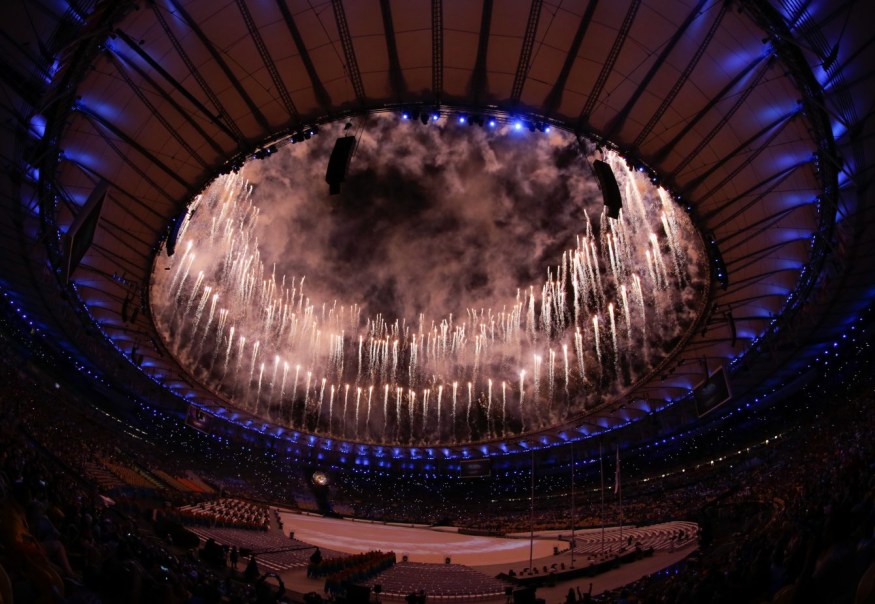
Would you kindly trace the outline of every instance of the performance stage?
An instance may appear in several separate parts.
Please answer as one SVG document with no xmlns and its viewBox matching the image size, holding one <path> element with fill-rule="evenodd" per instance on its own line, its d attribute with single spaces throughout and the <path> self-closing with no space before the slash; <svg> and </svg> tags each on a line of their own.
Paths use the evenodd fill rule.
<svg viewBox="0 0 875 604">
<path fill-rule="evenodd" d="M 295 538 L 321 547 L 351 553 L 359 553 L 373 550 L 394 551 L 399 560 L 406 555 L 411 562 L 443 563 L 446 557 L 450 557 L 452 562 L 472 566 L 503 564 L 518 566 L 530 559 L 530 539 L 525 539 L 473 536 L 424 528 L 328 518 L 280 512 L 285 533 L 294 532 Z M 537 559 L 552 555 L 555 547 L 566 549 L 568 544 L 559 540 L 536 538 L 531 544 L 531 558 Z"/>
</svg>

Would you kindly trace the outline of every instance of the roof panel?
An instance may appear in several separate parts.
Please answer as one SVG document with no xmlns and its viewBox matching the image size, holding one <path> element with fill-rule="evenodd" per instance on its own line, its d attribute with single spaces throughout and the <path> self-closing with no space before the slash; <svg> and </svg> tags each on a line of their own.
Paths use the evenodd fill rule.
<svg viewBox="0 0 875 604">
<path fill-rule="evenodd" d="M 708 4 L 650 80 L 644 81 L 680 24 L 688 17 L 696 2 L 644 0 L 622 49 L 597 95 L 589 120 L 596 132 L 612 131 L 615 143 L 639 145 L 642 157 L 688 192 L 705 228 L 713 228 L 731 273 L 729 291 L 716 293 L 718 303 L 735 300 L 740 337 L 752 337 L 766 328 L 762 317 L 780 311 L 787 291 L 795 286 L 800 266 L 809 260 L 811 235 L 820 221 L 813 202 L 820 188 L 810 160 L 815 146 L 810 118 L 795 118 L 760 151 L 771 132 L 754 139 L 755 133 L 793 109 L 800 94 L 786 64 L 778 61 L 735 111 L 734 107 L 758 71 L 755 63 L 770 47 L 762 41 L 768 37 L 746 12 L 730 9 L 689 78 L 678 91 L 674 86 L 700 46 L 722 4 Z M 234 0 L 215 3 L 181 2 L 234 74 L 231 81 L 169 0 L 127 14 L 117 26 L 138 44 L 134 50 L 119 36 L 109 42 L 115 56 L 124 58 L 134 89 L 123 80 L 108 56 L 99 57 L 77 87 L 84 106 L 111 126 L 92 125 L 83 114 L 72 114 L 61 144 L 70 160 L 110 177 L 125 190 L 106 210 L 107 232 L 101 235 L 94 250 L 113 248 L 119 260 L 95 250 L 92 265 L 108 270 L 127 256 L 136 265 L 149 246 L 118 244 L 118 229 L 128 229 L 132 238 L 156 243 L 183 196 L 210 172 L 190 152 L 212 167 L 238 151 L 234 128 L 252 145 L 288 123 L 289 114 Z M 309 57 L 299 52 L 275 1 L 256 1 L 246 4 L 298 111 L 307 119 L 361 106 L 351 84 L 331 2 L 287 1 Z M 575 127 L 631 4 L 600 2 L 576 56 L 565 62 L 588 2 L 543 4 L 520 103 L 541 112 L 566 63 L 570 69 L 565 87 L 550 99 L 559 102 L 554 114 Z M 443 99 L 465 104 L 472 102 L 472 75 L 481 41 L 487 42 L 487 101 L 502 106 L 510 98 L 531 5 L 528 0 L 493 3 L 489 41 L 482 40 L 483 1 L 443 0 Z M 390 90 L 389 59 L 380 1 L 343 1 L 369 106 L 388 100 L 406 102 L 432 98 L 432 2 L 390 0 L 401 75 L 408 91 L 399 98 Z M 851 27 L 838 51 L 838 64 L 851 60 L 850 76 L 866 76 L 872 69 L 853 59 L 846 48 L 866 46 L 865 28 Z M 81 204 L 92 183 L 79 169 L 65 162 L 57 175 L 59 183 Z M 697 337 L 690 350 L 733 355 L 743 348 Z M 875 87 L 854 84 L 846 89 L 863 109 L 870 107 Z M 809 44 L 798 47 L 822 82 L 829 78 L 819 66 L 824 61 Z M 197 70 L 193 74 L 155 17 L 158 12 Z M 331 100 L 318 97 L 305 62 L 308 57 Z M 822 25 L 832 36 L 845 35 L 837 19 Z M 145 52 L 173 79 L 169 82 L 137 52 Z M 742 79 L 721 99 L 714 99 L 740 74 Z M 800 166 L 770 192 L 781 172 Z M 63 227 L 73 216 L 62 208 L 57 220 Z M 831 125 L 840 137 L 848 128 L 835 119 Z M 226 124 L 216 121 L 221 107 L 231 117 Z M 666 378 L 666 384 L 689 381 L 680 374 Z M 845 145 L 846 167 L 858 161 Z M 260 124 L 253 112 L 265 113 L 268 125 Z M 808 10 L 823 16 L 824 7 L 811 5 Z M 234 81 L 253 102 L 247 105 Z M 862 8 L 846 8 L 859 19 Z M 88 299 L 99 299 L 99 290 L 92 290 Z M 108 284 L 108 300 L 118 287 Z M 662 107 L 669 92 L 678 94 Z M 839 105 L 828 107 L 832 119 Z M 657 110 L 665 112 L 647 125 Z M 155 80 L 150 84 L 137 69 Z"/>
</svg>

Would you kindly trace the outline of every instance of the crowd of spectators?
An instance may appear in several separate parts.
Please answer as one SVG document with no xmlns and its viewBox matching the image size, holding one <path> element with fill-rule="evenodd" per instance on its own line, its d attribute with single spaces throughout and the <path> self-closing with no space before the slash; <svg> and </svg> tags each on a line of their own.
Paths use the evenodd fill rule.
<svg viewBox="0 0 875 604">
<path fill-rule="evenodd" d="M 633 602 L 664 604 L 699 602 L 715 604 L 758 601 L 779 604 L 814 603 L 863 603 L 875 601 L 875 442 L 875 397 L 869 392 L 832 413 L 830 421 L 819 424 L 813 430 L 786 440 L 760 472 L 747 474 L 744 484 L 719 501 L 703 507 L 698 513 L 709 535 L 700 554 L 684 564 L 680 572 L 658 573 L 626 588 L 598 597 L 601 602 Z"/>
<path fill-rule="evenodd" d="M 162 457 L 131 435 L 111 437 L 100 412 L 74 404 L 75 394 L 50 380 L 37 380 L 44 375 L 39 368 L 18 362 L 14 353 L 0 357 L 0 486 L 0 602 L 51 604 L 176 603 L 234 604 L 279 602 L 276 581 L 268 581 L 255 564 L 254 575 L 203 559 L 196 548 L 198 539 L 182 547 L 166 529 L 164 508 L 174 493 L 114 484 L 107 490 L 83 468 L 107 454 L 125 466 L 142 449 L 156 461 Z M 0 351 L 8 352 L 7 344 L 0 336 Z M 178 494 L 178 504 L 192 494 Z"/>
<path fill-rule="evenodd" d="M 69 603 L 154 602 L 223 602 L 232 603 L 255 602 L 258 598 L 253 587 L 204 567 L 197 559 L 176 552 L 149 529 L 136 505 L 129 501 L 114 501 L 100 494 L 88 478 L 71 471 L 65 461 L 28 436 L 32 409 L 48 403 L 47 393 L 15 369 L 0 363 L 0 376 L 4 386 L 0 395 L 0 576 L 4 602 Z M 60 451 L 70 452 L 76 431 L 70 438 L 52 441 Z"/>
<path fill-rule="evenodd" d="M 233 492 L 251 501 L 269 501 L 281 492 L 290 497 L 307 492 L 306 469 L 279 463 L 275 454 L 192 431 L 173 418 L 139 408 L 128 418 L 110 415 L 40 368 L 19 364 L 14 350 L 0 364 L 0 510 L 0 589 L 8 585 L 16 601 L 185 602 L 197 598 L 207 602 L 256 602 L 256 588 L 225 568 L 213 568 L 175 544 L 148 522 L 155 507 L 203 502 L 204 492 L 153 493 L 157 485 L 115 485 L 101 492 L 95 467 L 158 468 L 172 476 L 194 470 L 220 492 Z M 872 395 L 870 362 L 864 389 L 849 389 L 809 405 L 819 411 L 759 445 L 739 450 L 732 463 L 695 463 L 658 480 L 629 479 L 624 483 L 622 507 L 616 499 L 604 508 L 594 484 L 579 486 L 574 525 L 580 527 L 623 522 L 639 524 L 666 518 L 691 518 L 701 523 L 702 552 L 676 574 L 658 574 L 628 588 L 598 597 L 604 602 L 837 602 L 851 602 L 865 572 L 873 574 L 875 502 L 875 400 Z M 460 490 L 452 479 L 350 473 L 332 495 L 362 516 L 404 522 L 446 522 L 504 532 L 532 528 L 532 502 L 527 496 L 531 477 L 485 480 Z M 567 528 L 571 523 L 567 477 L 558 472 L 537 476 L 535 528 Z M 372 497 L 380 491 L 393 491 L 394 497 Z M 759 432 L 740 424 L 751 436 Z"/>
</svg>

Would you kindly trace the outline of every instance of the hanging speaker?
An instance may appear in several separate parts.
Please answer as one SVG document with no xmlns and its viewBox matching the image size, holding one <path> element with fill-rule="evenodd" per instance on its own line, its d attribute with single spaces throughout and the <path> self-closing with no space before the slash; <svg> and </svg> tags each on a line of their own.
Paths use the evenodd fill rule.
<svg viewBox="0 0 875 604">
<path fill-rule="evenodd" d="M 345 179 L 347 171 L 356 140 L 354 136 L 345 136 L 337 139 L 334 147 L 330 156 L 325 178 L 326 181 L 329 185 L 329 191 L 332 196 L 340 193 L 341 184 Z"/>
<path fill-rule="evenodd" d="M 594 160 L 593 167 L 599 182 L 605 205 L 608 210 L 607 214 L 609 218 L 618 218 L 622 203 L 619 187 L 613 172 L 609 164 L 600 160 Z"/>
<path fill-rule="evenodd" d="M 86 202 L 79 211 L 74 221 L 64 236 L 64 252 L 63 279 L 65 283 L 69 282 L 71 277 L 91 245 L 98 226 L 101 210 L 108 191 L 108 185 L 105 181 L 101 181 L 90 194 Z"/>
</svg>

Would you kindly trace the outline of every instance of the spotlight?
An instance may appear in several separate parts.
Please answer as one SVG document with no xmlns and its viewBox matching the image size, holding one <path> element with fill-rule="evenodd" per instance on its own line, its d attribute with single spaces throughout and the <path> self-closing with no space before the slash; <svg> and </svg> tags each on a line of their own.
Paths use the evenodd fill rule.
<svg viewBox="0 0 875 604">
<path fill-rule="evenodd" d="M 462 115 L 460 117 L 459 115 L 458 122 L 461 124 L 466 124 L 467 120 L 466 116 Z"/>
<path fill-rule="evenodd" d="M 432 116 L 431 115 L 433 121 L 437 121 L 440 117 L 440 114 L 438 113 L 433 113 Z"/>
<path fill-rule="evenodd" d="M 543 132 L 548 133 L 551 131 L 551 128 L 548 124 L 546 127 L 545 125 Z"/>
<path fill-rule="evenodd" d="M 403 120 L 404 119 L 405 120 L 409 119 L 410 116 L 408 112 L 403 112 L 401 116 Z"/>
<path fill-rule="evenodd" d="M 488 125 L 491 129 L 492 128 L 496 127 L 497 124 L 495 119 L 491 119 L 488 121 Z"/>
<path fill-rule="evenodd" d="M 519 131 L 521 131 L 523 127 L 523 126 L 522 122 L 518 120 L 519 121 L 515 121 L 513 125 L 514 130 Z"/>
</svg>

